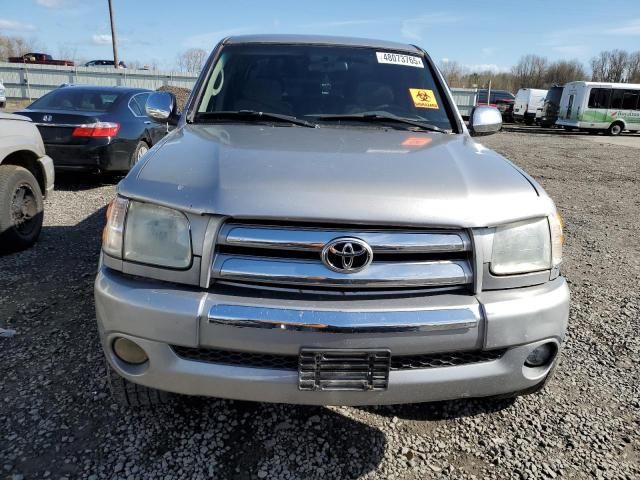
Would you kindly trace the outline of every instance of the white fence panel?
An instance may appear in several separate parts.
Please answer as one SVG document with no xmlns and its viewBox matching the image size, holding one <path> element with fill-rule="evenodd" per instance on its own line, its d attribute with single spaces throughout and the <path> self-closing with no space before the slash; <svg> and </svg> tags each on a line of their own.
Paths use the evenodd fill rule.
<svg viewBox="0 0 640 480">
<path fill-rule="evenodd" d="M 475 88 L 450 88 L 454 102 L 455 102 L 461 115 L 464 117 L 469 117 L 472 109 L 476 106 L 477 102 L 477 96 L 478 90 Z"/>
<path fill-rule="evenodd" d="M 165 85 L 187 88 L 191 89 L 198 75 L 189 74 L 182 72 L 170 72 L 122 69 L 114 69 L 94 67 L 78 67 L 20 64 L 0 62 L 0 79 L 6 88 L 6 96 L 10 99 L 36 99 L 62 84 L 71 84 L 138 87 L 154 90 Z"/>
</svg>

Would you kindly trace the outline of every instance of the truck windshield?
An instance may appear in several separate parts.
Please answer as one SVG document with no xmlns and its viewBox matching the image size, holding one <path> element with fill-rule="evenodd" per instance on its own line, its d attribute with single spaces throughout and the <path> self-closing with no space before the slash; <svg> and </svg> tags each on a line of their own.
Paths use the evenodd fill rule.
<svg viewBox="0 0 640 480">
<path fill-rule="evenodd" d="M 225 46 L 205 85 L 203 94 L 196 110 L 196 122 L 200 118 L 224 118 L 228 121 L 239 117 L 210 115 L 214 112 L 234 112 L 241 111 L 264 112 L 286 115 L 319 123 L 358 122 L 357 114 L 374 114 L 424 122 L 444 130 L 451 130 L 452 126 L 431 69 L 421 55 L 372 48 L 311 45 L 245 44 Z"/>
</svg>

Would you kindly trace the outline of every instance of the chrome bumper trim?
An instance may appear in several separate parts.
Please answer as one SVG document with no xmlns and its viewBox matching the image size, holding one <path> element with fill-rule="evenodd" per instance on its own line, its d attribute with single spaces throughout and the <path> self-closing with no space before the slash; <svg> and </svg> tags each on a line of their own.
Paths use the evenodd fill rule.
<svg viewBox="0 0 640 480">
<path fill-rule="evenodd" d="M 281 309 L 235 305 L 218 304 L 211 307 L 208 314 L 208 323 L 234 327 L 323 332 L 330 333 L 375 333 L 398 332 L 420 332 L 465 330 L 477 328 L 479 321 L 471 309 L 462 309 L 354 312 L 311 310 Z"/>
<path fill-rule="evenodd" d="M 362 271 L 348 274 L 331 271 L 319 261 L 237 256 L 218 254 L 212 268 L 212 278 L 250 282 L 274 283 L 296 285 L 313 285 L 327 287 L 347 287 L 364 288 L 461 285 L 471 283 L 472 274 L 469 262 L 465 260 L 454 260 L 407 262 L 375 262 Z"/>
</svg>

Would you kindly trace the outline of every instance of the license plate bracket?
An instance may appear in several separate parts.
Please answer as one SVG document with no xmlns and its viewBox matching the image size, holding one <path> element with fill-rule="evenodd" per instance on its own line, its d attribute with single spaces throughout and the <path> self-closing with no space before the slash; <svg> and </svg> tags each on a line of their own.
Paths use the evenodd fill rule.
<svg viewBox="0 0 640 480">
<path fill-rule="evenodd" d="M 384 390 L 388 388 L 391 355 L 390 349 L 332 349 L 302 348 L 299 353 L 298 389 L 302 391 L 369 391 Z"/>
</svg>

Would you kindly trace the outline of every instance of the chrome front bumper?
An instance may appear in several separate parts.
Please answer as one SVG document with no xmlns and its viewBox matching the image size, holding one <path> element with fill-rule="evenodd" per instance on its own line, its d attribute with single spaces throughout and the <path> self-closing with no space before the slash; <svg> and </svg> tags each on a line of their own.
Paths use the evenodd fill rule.
<svg viewBox="0 0 640 480">
<path fill-rule="evenodd" d="M 332 404 L 346 405 L 408 403 L 468 397 L 487 396 L 524 390 L 543 381 L 551 367 L 534 369 L 523 366 L 525 358 L 538 345 L 550 340 L 559 347 L 566 329 L 568 314 L 568 289 L 563 278 L 540 286 L 482 293 L 476 296 L 447 294 L 399 299 L 307 301 L 284 300 L 273 297 L 241 297 L 178 287 L 169 284 L 130 278 L 103 267 L 97 276 L 95 292 L 98 323 L 104 350 L 111 365 L 125 378 L 147 386 L 180 393 L 247 400 L 321 405 Z M 301 347 L 332 348 L 387 348 L 396 355 L 508 348 L 500 359 L 487 362 L 435 368 L 390 371 L 388 390 L 367 392 L 299 391 L 297 371 L 208 363 L 182 358 L 177 355 L 170 345 L 231 350 L 279 355 L 297 355 Z M 111 345 L 118 335 L 132 339 L 146 351 L 150 361 L 140 367 L 124 364 L 112 352 Z"/>
</svg>

